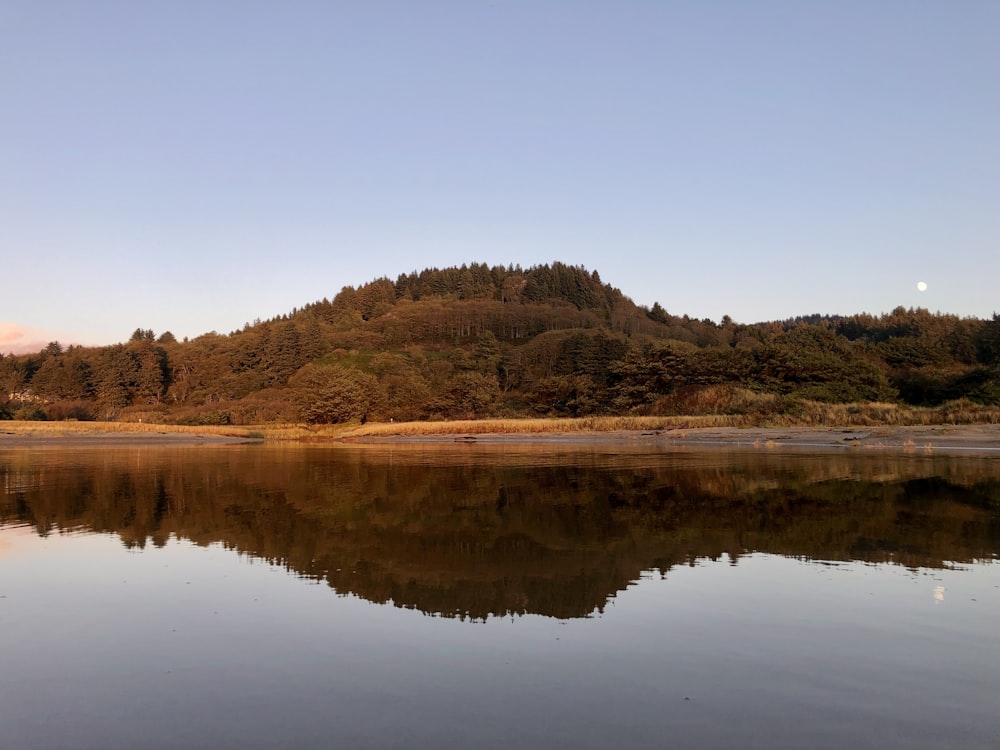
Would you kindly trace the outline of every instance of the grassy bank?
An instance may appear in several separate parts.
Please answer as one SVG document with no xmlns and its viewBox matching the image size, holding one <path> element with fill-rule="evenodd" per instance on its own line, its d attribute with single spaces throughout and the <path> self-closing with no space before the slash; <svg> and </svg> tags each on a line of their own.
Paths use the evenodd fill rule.
<svg viewBox="0 0 1000 750">
<path fill-rule="evenodd" d="M 780 411 L 762 408 L 769 405 L 759 402 L 743 413 L 658 416 L 616 416 L 573 418 L 499 419 L 323 425 L 289 424 L 271 424 L 251 426 L 221 425 L 170 425 L 141 422 L 50 422 L 10 421 L 0 422 L 0 432 L 43 437 L 86 434 L 129 433 L 175 433 L 195 435 L 214 435 L 271 440 L 332 440 L 386 436 L 489 434 L 534 434 L 578 432 L 650 431 L 712 427 L 862 427 L 1000 424 L 1000 408 L 979 406 L 965 401 L 956 401 L 939 407 L 927 408 L 876 403 L 862 404 L 826 404 L 815 402 L 798 402 L 794 410 Z"/>
<path fill-rule="evenodd" d="M 0 421 L 0 434 L 47 436 L 55 437 L 77 435 L 101 435 L 113 433 L 158 434 L 214 435 L 250 438 L 263 436 L 257 427 L 213 426 L 189 426 L 117 421 L 113 422 L 97 421 L 30 421 L 14 420 L 12 421 Z"/>
<path fill-rule="evenodd" d="M 340 437 L 362 437 L 465 434 L 513 434 L 579 432 L 650 431 L 720 427 L 860 427 L 1000 424 L 1000 409 L 962 406 L 930 408 L 901 407 L 891 404 L 835 405 L 813 403 L 807 409 L 795 414 L 719 414 L 680 416 L 657 416 L 592 417 L 573 419 L 497 419 L 437 422 L 369 423 L 341 432 Z"/>
</svg>

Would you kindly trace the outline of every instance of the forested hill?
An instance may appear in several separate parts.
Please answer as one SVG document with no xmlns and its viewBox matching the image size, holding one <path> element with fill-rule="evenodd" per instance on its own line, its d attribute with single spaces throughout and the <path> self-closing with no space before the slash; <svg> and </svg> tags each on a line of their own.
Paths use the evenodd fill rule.
<svg viewBox="0 0 1000 750">
<path fill-rule="evenodd" d="M 212 332 L 189 341 L 138 327 L 128 343 L 98 348 L 64 347 L 54 341 L 38 354 L 0 357 L 0 418 L 140 419 L 166 422 L 255 424 L 276 421 L 338 422 L 354 419 L 394 420 L 511 416 L 733 412 L 753 407 L 792 413 L 805 402 L 895 402 L 932 406 L 957 399 L 1000 405 L 1000 315 L 986 321 L 901 308 L 884 315 L 812 316 L 768 323 L 738 324 L 726 317 L 719 323 L 670 315 L 658 304 L 643 308 L 584 268 L 555 263 L 526 269 L 478 264 L 402 274 L 396 280 L 378 279 L 268 321 L 257 321 L 227 335 Z"/>
</svg>

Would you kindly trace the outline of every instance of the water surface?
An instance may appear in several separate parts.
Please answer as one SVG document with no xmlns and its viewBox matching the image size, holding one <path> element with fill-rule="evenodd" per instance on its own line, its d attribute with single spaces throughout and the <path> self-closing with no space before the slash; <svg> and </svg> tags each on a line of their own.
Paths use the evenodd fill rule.
<svg viewBox="0 0 1000 750">
<path fill-rule="evenodd" d="M 745 452 L 455 445 L 378 447 L 228 446 L 57 450 L 31 449 L 0 451 L 0 629 L 7 643 L 0 655 L 0 726 L 11 747 L 438 747 L 457 743 L 479 747 L 996 747 L 1000 741 L 997 694 L 1000 687 L 1000 573 L 1000 462 L 990 458 Z"/>
</svg>

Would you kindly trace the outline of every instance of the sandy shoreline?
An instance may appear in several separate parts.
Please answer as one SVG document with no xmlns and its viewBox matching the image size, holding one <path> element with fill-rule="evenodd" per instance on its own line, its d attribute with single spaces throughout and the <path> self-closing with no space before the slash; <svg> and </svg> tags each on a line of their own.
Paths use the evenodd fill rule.
<svg viewBox="0 0 1000 750">
<path fill-rule="evenodd" d="M 413 435 L 357 438 L 351 442 L 376 443 L 396 442 L 445 443 L 463 442 L 474 443 L 637 443 L 668 446 L 755 448 L 773 450 L 788 449 L 855 449 L 912 452 L 959 452 L 1000 453 L 1000 425 L 937 425 L 904 427 L 897 426 L 864 428 L 852 427 L 817 427 L 747 428 L 725 427 L 683 428 L 647 431 L 515 433 L 471 433 L 460 435 Z"/>
<path fill-rule="evenodd" d="M 936 425 L 932 426 L 739 428 L 729 427 L 673 428 L 653 430 L 581 431 L 560 431 L 501 433 L 418 434 L 319 438 L 308 442 L 349 442 L 353 444 L 419 443 L 489 443 L 507 444 L 528 443 L 593 444 L 670 446 L 752 448 L 772 450 L 791 449 L 855 449 L 934 453 L 1000 453 L 1000 425 Z M 185 430 L 147 428 L 140 431 L 40 427 L 0 422 L 0 449 L 21 447 L 144 446 L 231 444 L 260 442 L 260 436 L 231 435 Z"/>
<path fill-rule="evenodd" d="M 211 444 L 237 444 L 261 442 L 257 439 L 234 436 L 172 432 L 79 432 L 49 433 L 38 431 L 7 431 L 0 422 L 0 449 L 9 448 L 44 447 L 86 447 L 167 446 L 187 446 Z"/>
</svg>

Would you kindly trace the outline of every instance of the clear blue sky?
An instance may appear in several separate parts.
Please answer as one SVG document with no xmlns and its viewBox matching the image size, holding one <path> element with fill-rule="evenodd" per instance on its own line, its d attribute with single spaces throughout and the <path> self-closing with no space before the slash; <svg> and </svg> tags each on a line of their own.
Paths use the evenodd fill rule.
<svg viewBox="0 0 1000 750">
<path fill-rule="evenodd" d="M 887 312 L 899 304 L 988 318 L 1000 305 L 1000 3 L 967 1 L 703 2 L 694 0 L 337 2 L 4 0 L 0 10 L 0 351 L 38 340 L 101 344 L 124 340 L 137 326 L 192 337 L 213 329 L 223 333 L 383 275 L 470 262 L 531 265 L 557 260 L 590 268 L 642 305 L 658 301 L 671 313 L 748 322 L 813 313 Z"/>
</svg>

